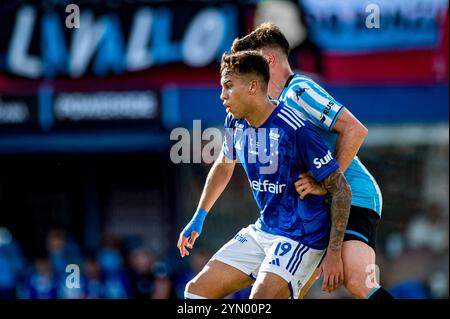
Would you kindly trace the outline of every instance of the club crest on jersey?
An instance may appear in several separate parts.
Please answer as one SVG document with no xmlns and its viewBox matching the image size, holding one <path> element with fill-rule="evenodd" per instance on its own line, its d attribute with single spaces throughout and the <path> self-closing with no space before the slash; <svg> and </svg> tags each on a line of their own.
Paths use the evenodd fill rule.
<svg viewBox="0 0 450 319">
<path fill-rule="evenodd" d="M 323 157 L 319 159 L 320 158 L 314 158 L 313 162 L 315 165 L 317 169 L 319 169 L 324 165 L 328 164 L 333 158 L 332 154 L 330 150 L 328 150 L 327 154 Z"/>
<path fill-rule="evenodd" d="M 251 137 L 249 137 L 248 142 L 248 153 L 254 155 L 258 155 L 259 143 L 260 142 L 255 141 L 255 139 Z"/>
</svg>

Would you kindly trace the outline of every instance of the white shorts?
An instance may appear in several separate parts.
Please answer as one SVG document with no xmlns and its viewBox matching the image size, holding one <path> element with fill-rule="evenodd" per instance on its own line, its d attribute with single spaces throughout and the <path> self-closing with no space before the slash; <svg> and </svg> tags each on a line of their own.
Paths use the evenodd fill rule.
<svg viewBox="0 0 450 319">
<path fill-rule="evenodd" d="M 307 282 L 318 266 L 326 250 L 319 250 L 309 247 L 289 238 L 264 232 L 258 229 L 253 223 L 247 227 L 242 229 L 236 236 L 227 243 L 211 258 L 223 262 L 240 270 L 255 279 L 259 272 L 269 272 L 277 274 L 287 281 L 291 294 L 291 298 L 298 298 L 301 288 Z"/>
</svg>

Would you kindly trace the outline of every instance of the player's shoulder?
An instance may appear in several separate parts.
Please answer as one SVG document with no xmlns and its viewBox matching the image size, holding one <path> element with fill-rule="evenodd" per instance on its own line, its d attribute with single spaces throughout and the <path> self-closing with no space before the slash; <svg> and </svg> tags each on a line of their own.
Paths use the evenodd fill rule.
<svg viewBox="0 0 450 319">
<path fill-rule="evenodd" d="M 305 75 L 297 74 L 295 74 L 289 83 L 288 87 L 291 87 L 309 85 L 313 83 L 315 83 L 313 79 Z"/>
<path fill-rule="evenodd" d="M 297 130 L 302 129 L 311 125 L 300 112 L 296 109 L 287 105 L 283 102 L 281 102 L 278 107 L 279 109 L 276 118 L 275 123 L 282 129 L 288 133 L 294 134 Z"/>
<path fill-rule="evenodd" d="M 292 78 L 287 87 L 287 91 L 294 91 L 291 93 L 295 93 L 295 97 L 299 97 L 304 93 L 311 93 L 310 91 L 318 92 L 323 91 L 323 87 L 314 80 L 311 78 L 307 76 L 299 74 L 295 74 Z"/>
<path fill-rule="evenodd" d="M 317 127 L 308 120 L 306 120 L 301 112 L 294 108 L 286 105 L 282 103 L 276 120 L 279 127 L 287 134 L 291 136 L 296 136 L 297 139 L 314 138 L 318 138 L 320 135 Z"/>
</svg>

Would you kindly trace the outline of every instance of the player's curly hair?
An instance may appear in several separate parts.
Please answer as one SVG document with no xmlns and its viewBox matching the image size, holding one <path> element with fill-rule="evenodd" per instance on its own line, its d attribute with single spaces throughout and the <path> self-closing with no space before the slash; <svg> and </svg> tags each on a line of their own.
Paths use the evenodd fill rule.
<svg viewBox="0 0 450 319">
<path fill-rule="evenodd" d="M 222 75 L 224 71 L 227 73 L 250 74 L 255 74 L 264 80 L 266 84 L 269 82 L 270 78 L 269 66 L 265 58 L 259 53 L 255 51 L 240 51 L 242 52 L 233 53 L 225 52 L 222 56 L 220 71 Z"/>
<path fill-rule="evenodd" d="M 231 51 L 234 53 L 242 51 L 253 50 L 258 50 L 264 47 L 272 47 L 281 49 L 288 57 L 290 49 L 289 44 L 283 33 L 281 31 L 278 26 L 270 22 L 265 22 L 259 26 L 253 31 L 247 35 L 241 38 L 237 38 L 233 41 Z"/>
</svg>

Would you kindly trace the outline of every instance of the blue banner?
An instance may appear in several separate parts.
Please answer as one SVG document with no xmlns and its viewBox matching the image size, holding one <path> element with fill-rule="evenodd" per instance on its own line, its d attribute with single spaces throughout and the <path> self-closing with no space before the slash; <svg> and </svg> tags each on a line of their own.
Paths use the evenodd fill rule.
<svg viewBox="0 0 450 319">
<path fill-rule="evenodd" d="M 448 0 L 347 0 L 343 1 L 329 0 L 299 0 L 300 6 L 303 10 L 312 40 L 325 50 L 347 52 L 359 52 L 392 49 L 399 49 L 435 47 L 439 44 L 443 21 L 448 9 Z"/>
<path fill-rule="evenodd" d="M 194 68 L 217 64 L 223 52 L 229 49 L 233 40 L 238 34 L 240 12 L 237 6 L 230 3 L 216 4 L 200 3 L 190 3 L 188 7 L 184 2 L 138 2 L 117 7 L 112 6 L 108 7 L 100 3 L 72 5 L 62 3 L 51 6 L 39 6 L 14 0 L 8 7 L 0 9 L 0 72 L 4 71 L 11 75 L 35 79 L 61 77 L 79 78 L 90 76 L 100 77 L 123 74 L 127 72 L 145 70 L 151 68 L 178 64 Z"/>
</svg>

